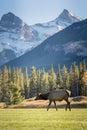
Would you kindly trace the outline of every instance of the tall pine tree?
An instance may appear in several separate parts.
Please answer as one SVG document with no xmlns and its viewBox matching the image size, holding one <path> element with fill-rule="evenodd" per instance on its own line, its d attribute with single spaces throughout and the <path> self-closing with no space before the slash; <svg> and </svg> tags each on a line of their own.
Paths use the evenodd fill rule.
<svg viewBox="0 0 87 130">
<path fill-rule="evenodd" d="M 24 87 L 25 99 L 29 97 L 29 90 L 30 92 L 29 83 L 29 77 L 28 72 L 28 68 L 26 66 L 25 71 L 25 72 L 24 76 L 25 74 L 24 78 L 25 76 Z"/>
<path fill-rule="evenodd" d="M 83 75 L 82 81 L 83 85 L 82 90 L 82 95 L 87 96 L 87 70 Z"/>
<path fill-rule="evenodd" d="M 62 86 L 64 89 L 68 89 L 69 87 L 69 76 L 66 66 L 64 64 L 62 71 L 62 78 L 63 82 Z"/>
<path fill-rule="evenodd" d="M 56 81 L 57 85 L 58 88 L 62 88 L 63 87 L 63 83 L 62 76 L 60 70 L 60 65 L 58 65 L 58 69 L 57 76 L 55 77 L 57 77 Z"/>
<path fill-rule="evenodd" d="M 78 96 L 79 94 L 79 90 L 80 92 L 79 88 L 78 84 L 79 86 L 79 72 L 78 67 L 75 62 L 74 62 L 71 67 L 70 70 L 69 78 L 70 82 L 70 89 L 72 93 L 72 96 Z"/>
<path fill-rule="evenodd" d="M 80 91 L 80 95 L 82 95 L 82 89 L 84 86 L 83 85 L 83 81 L 82 81 L 84 73 L 86 72 L 86 65 L 85 61 L 81 62 L 80 61 L 80 65 L 79 76 L 79 85 Z"/>
<path fill-rule="evenodd" d="M 8 76 L 8 70 L 6 66 L 4 66 L 3 70 L 2 68 L 1 81 L 1 90 L 2 94 L 1 101 L 4 101 L 5 103 L 6 99 L 6 98 L 8 90 L 9 76 L 8 78 L 9 74 Z"/>
<path fill-rule="evenodd" d="M 48 77 L 49 83 L 49 87 L 50 91 L 56 88 L 56 75 L 54 71 L 53 66 L 51 66 L 49 73 L 49 79 Z"/>
<path fill-rule="evenodd" d="M 32 97 L 36 95 L 37 94 L 36 83 L 36 68 L 34 67 L 31 68 L 30 81 L 30 88 L 29 97 Z"/>
</svg>

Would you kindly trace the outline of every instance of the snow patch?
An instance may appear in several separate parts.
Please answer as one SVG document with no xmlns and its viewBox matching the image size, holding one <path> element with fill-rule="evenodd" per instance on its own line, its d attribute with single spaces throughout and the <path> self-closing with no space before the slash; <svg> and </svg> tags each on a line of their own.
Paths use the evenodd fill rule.
<svg viewBox="0 0 87 130">
<path fill-rule="evenodd" d="M 66 54 L 70 53 L 74 53 L 79 56 L 87 56 L 87 47 L 83 46 L 83 44 L 87 44 L 86 41 L 71 41 L 73 42 L 69 42 L 63 45 L 63 46 L 65 53 Z"/>
<path fill-rule="evenodd" d="M 18 38 L 18 34 L 11 33 L 5 32 L 1 34 L 0 35 L 0 52 L 7 49 L 10 50 L 14 51 L 17 57 L 20 56 L 25 53 L 25 52 L 30 50 L 39 44 L 38 42 L 30 42 L 24 39 L 19 38 L 21 39 Z"/>
</svg>

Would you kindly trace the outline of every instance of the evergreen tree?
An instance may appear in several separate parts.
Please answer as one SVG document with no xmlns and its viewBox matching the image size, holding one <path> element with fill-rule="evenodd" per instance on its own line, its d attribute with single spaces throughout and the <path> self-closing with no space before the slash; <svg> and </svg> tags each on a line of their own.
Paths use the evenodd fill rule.
<svg viewBox="0 0 87 130">
<path fill-rule="evenodd" d="M 66 89 L 70 88 L 69 87 L 69 75 L 66 67 L 65 64 L 62 70 L 62 78 L 63 82 L 62 87 Z"/>
<path fill-rule="evenodd" d="M 82 91 L 83 83 L 82 79 L 84 74 L 86 71 L 86 66 L 85 61 L 81 62 L 80 61 L 80 65 L 79 76 L 79 85 L 80 91 L 80 95 L 82 95 Z"/>
<path fill-rule="evenodd" d="M 83 68 L 83 72 L 86 72 L 86 66 L 85 59 L 82 63 Z"/>
<path fill-rule="evenodd" d="M 50 91 L 56 88 L 56 75 L 54 71 L 53 66 L 51 66 L 51 68 L 49 72 L 49 78 L 48 76 L 49 83 L 49 87 Z"/>
<path fill-rule="evenodd" d="M 26 66 L 25 71 L 25 75 L 24 88 L 25 98 L 28 98 L 29 96 L 29 77 L 28 72 L 28 68 Z"/>
<path fill-rule="evenodd" d="M 49 84 L 48 77 L 48 73 L 45 72 L 43 68 L 42 70 L 38 70 L 37 73 L 37 93 L 44 93 L 48 91 L 49 91 Z"/>
<path fill-rule="evenodd" d="M 17 77 L 16 68 L 13 67 L 11 71 L 11 80 L 13 84 L 17 84 Z"/>
<path fill-rule="evenodd" d="M 72 94 L 72 96 L 78 96 L 79 94 L 79 90 L 78 86 L 79 82 L 79 72 L 78 67 L 75 62 L 74 62 L 71 67 L 70 70 L 69 78 L 70 82 L 70 87 Z"/>
<path fill-rule="evenodd" d="M 11 77 L 12 79 L 11 75 L 12 77 L 11 72 L 11 68 L 9 66 L 8 70 L 8 74 L 9 80 L 8 78 L 9 81 L 9 85 L 12 81 Z"/>
<path fill-rule="evenodd" d="M 20 69 L 18 68 L 16 68 L 15 73 L 16 80 L 15 84 L 17 84 L 17 86 L 20 86 L 20 79 L 21 81 L 20 76 Z"/>
<path fill-rule="evenodd" d="M 18 86 L 12 83 L 11 82 L 8 86 L 8 91 L 6 92 L 5 101 L 7 105 L 14 104 L 16 104 L 23 100 L 23 98 L 22 97 Z"/>
<path fill-rule="evenodd" d="M 40 75 L 40 92 L 43 93 L 44 93 L 46 89 L 45 82 L 45 73 L 44 69 L 42 69 Z"/>
<path fill-rule="evenodd" d="M 82 81 L 83 85 L 82 90 L 82 95 L 87 96 L 87 71 L 86 71 L 83 76 Z"/>
<path fill-rule="evenodd" d="M 56 78 L 57 76 L 57 82 L 56 80 L 57 86 L 58 88 L 62 88 L 63 82 L 62 77 L 60 71 L 60 65 L 58 65 L 58 70 Z"/>
<path fill-rule="evenodd" d="M 2 96 L 1 85 L 1 70 L 0 72 L 0 103 L 1 101 Z"/>
<path fill-rule="evenodd" d="M 37 78 L 36 82 L 37 94 L 41 92 L 41 71 L 39 69 L 37 72 Z"/>
<path fill-rule="evenodd" d="M 47 91 L 45 92 L 49 91 L 49 84 L 48 77 L 49 77 L 48 73 L 45 72 L 44 75 L 44 80 L 43 84 L 44 88 L 44 91 Z"/>
<path fill-rule="evenodd" d="M 22 72 L 21 67 L 18 72 L 19 78 L 19 83 L 20 91 L 23 98 L 24 96 L 24 74 Z"/>
<path fill-rule="evenodd" d="M 79 80 L 79 69 L 77 65 L 76 64 L 75 71 L 75 79 L 76 91 L 76 96 L 79 96 L 80 94 L 80 93 Z"/>
<path fill-rule="evenodd" d="M 5 97 L 7 93 L 8 89 L 9 78 L 8 75 L 8 70 L 6 66 L 4 66 L 3 70 L 2 68 L 1 81 L 1 90 L 2 94 L 1 101 L 4 101 L 5 103 Z"/>
<path fill-rule="evenodd" d="M 30 81 L 30 90 L 29 97 L 32 97 L 36 95 L 37 94 L 36 83 L 36 71 L 35 67 L 33 67 L 31 68 Z"/>
</svg>

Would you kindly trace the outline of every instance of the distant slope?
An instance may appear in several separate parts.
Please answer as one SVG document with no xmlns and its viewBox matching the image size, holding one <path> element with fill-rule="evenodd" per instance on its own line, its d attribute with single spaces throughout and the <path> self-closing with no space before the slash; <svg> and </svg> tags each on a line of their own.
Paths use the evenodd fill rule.
<svg viewBox="0 0 87 130">
<path fill-rule="evenodd" d="M 21 66 L 22 68 L 26 66 L 30 67 L 33 66 L 37 66 L 35 67 L 40 68 L 45 67 L 43 68 L 47 69 L 53 64 L 55 69 L 57 69 L 58 64 L 63 65 L 65 65 L 64 64 L 68 66 L 74 61 L 80 62 L 81 61 L 84 59 L 87 61 L 87 20 L 83 20 L 83 21 L 75 23 L 63 30 L 58 33 L 57 33 L 51 37 L 46 40 L 41 44 L 30 52 L 28 52 L 22 56 L 12 61 L 7 63 L 6 65 L 9 66 L 14 67 L 12 66 L 19 67 Z"/>
</svg>

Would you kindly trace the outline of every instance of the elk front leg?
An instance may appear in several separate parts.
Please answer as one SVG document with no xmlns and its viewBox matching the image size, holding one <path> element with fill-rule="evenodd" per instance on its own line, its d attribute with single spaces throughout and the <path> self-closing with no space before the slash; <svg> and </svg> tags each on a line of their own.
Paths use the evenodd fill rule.
<svg viewBox="0 0 87 130">
<path fill-rule="evenodd" d="M 47 109 L 48 112 L 50 106 L 52 102 L 53 101 L 49 101 L 49 102 Z"/>
</svg>

